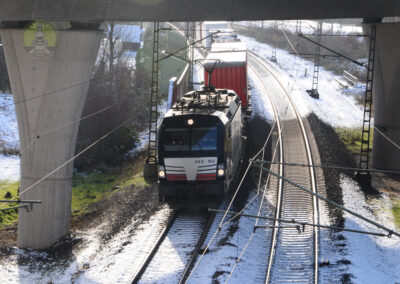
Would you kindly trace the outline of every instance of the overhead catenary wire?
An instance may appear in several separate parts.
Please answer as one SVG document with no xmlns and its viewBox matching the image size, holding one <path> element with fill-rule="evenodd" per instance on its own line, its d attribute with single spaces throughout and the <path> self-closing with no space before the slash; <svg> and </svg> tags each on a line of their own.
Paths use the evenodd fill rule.
<svg viewBox="0 0 400 284">
<path fill-rule="evenodd" d="M 235 270 L 246 251 L 252 240 L 255 234 L 255 233 L 254 229 L 253 231 L 240 254 L 230 272 L 225 283 L 228 283 Z M 260 216 L 263 203 L 266 198 L 266 194 L 271 175 L 269 174 L 268 173 L 267 179 L 264 186 L 263 192 L 257 214 L 257 216 Z M 274 160 L 277 150 L 278 146 L 280 146 L 279 143 L 276 143 L 273 154 L 272 159 L 273 160 Z M 244 210 L 243 208 L 240 212 L 236 212 L 239 214 L 232 214 L 236 217 L 241 215 Z M 258 224 L 259 219 L 256 219 L 254 227 L 255 226 L 259 225 Z M 259 196 L 259 191 L 258 191 L 255 197 Z M 260 169 L 261 171 L 262 173 L 262 169 Z"/>
<path fill-rule="evenodd" d="M 73 120 L 61 125 L 46 131 L 39 133 L 35 136 L 29 136 L 18 139 L 4 141 L 5 144 L 7 144 L 24 140 L 29 139 L 39 138 L 45 135 L 50 133 L 67 126 L 81 121 L 101 113 L 121 103 L 119 102 L 117 102 L 113 104 L 105 107 L 99 110 L 85 116 L 79 119 Z"/>
<path fill-rule="evenodd" d="M 316 197 L 318 199 L 320 199 L 344 211 L 369 223 L 386 231 L 390 234 L 393 234 L 399 237 L 400 237 L 400 233 L 396 232 L 393 230 L 387 227 L 361 215 L 339 204 L 312 191 L 303 186 L 272 171 L 267 168 L 260 165 L 260 163 L 256 162 L 255 161 L 255 166 L 261 168 L 266 171 L 288 183 L 305 192 Z"/>
<path fill-rule="evenodd" d="M 259 195 L 261 193 L 257 193 L 250 201 L 246 203 L 246 205 L 238 212 L 240 213 L 244 212 L 245 209 L 254 202 Z M 232 221 L 240 215 L 236 215 L 232 217 L 226 221 L 226 224 Z M 276 150 L 279 144 L 278 143 L 275 145 L 275 149 L 274 151 Z M 283 128 L 283 122 L 280 130 L 280 132 L 282 132 Z M 270 177 L 270 175 L 268 175 L 268 180 Z"/>
<path fill-rule="evenodd" d="M 263 146 L 258 152 L 256 155 L 255 154 L 251 160 L 250 158 L 249 166 L 251 166 L 252 161 L 264 150 L 267 145 L 269 139 L 273 129 L 275 128 L 275 124 L 278 128 L 279 137 L 281 137 L 282 127 L 283 129 L 283 122 L 281 127 L 279 128 L 279 119 L 277 115 L 277 112 L 275 111 L 276 120 L 275 120 L 270 132 Z M 226 214 L 225 214 L 219 225 L 219 226 L 208 243 L 199 260 L 191 272 L 187 280 L 189 280 L 191 276 L 198 266 L 217 234 L 221 229 L 223 225 L 224 219 L 226 218 Z M 227 210 L 228 211 L 242 183 L 249 169 L 249 167 L 248 167 L 245 172 L 240 183 L 237 188 L 235 192 L 235 194 Z M 247 207 L 250 204 L 254 201 L 259 194 L 259 191 L 254 198 L 244 206 L 244 208 L 239 212 L 243 212 Z M 232 217 L 224 224 L 229 224 L 232 220 L 238 216 L 239 215 L 236 215 Z M 281 143 L 277 143 L 274 153 L 276 152 L 277 146 Z M 281 181 L 280 183 L 280 187 L 282 185 Z M 263 194 L 266 193 L 264 189 Z M 268 175 L 268 180 L 270 176 L 271 175 Z M 282 154 L 281 152 L 280 155 Z"/>
<path fill-rule="evenodd" d="M 255 199 L 259 196 L 259 191 L 250 201 L 246 203 L 246 205 L 238 212 L 244 212 L 244 211 L 249 205 L 253 203 Z M 226 223 L 228 223 L 232 221 L 237 217 L 239 216 L 237 215 L 238 216 L 234 216 L 227 220 Z M 276 121 L 275 121 L 272 128 L 271 129 L 270 133 L 272 133 L 272 131 L 274 128 L 276 124 Z M 269 139 L 270 135 L 269 134 L 267 139 Z M 282 131 L 282 128 L 281 129 Z"/>
<path fill-rule="evenodd" d="M 351 229 L 347 229 L 343 227 L 330 226 L 326 225 L 316 224 L 305 222 L 300 221 L 296 221 L 295 219 L 290 220 L 286 219 L 266 217 L 257 215 L 245 214 L 239 214 L 239 215 L 244 217 L 253 218 L 257 220 L 262 219 L 267 220 L 278 221 L 284 223 L 297 224 L 302 226 L 304 228 L 296 227 L 302 229 L 298 232 L 300 233 L 303 231 L 305 226 L 319 227 L 320 228 L 335 230 L 345 231 L 363 234 L 379 236 L 384 237 L 388 237 L 392 236 L 390 234 L 386 234 L 368 231 Z M 254 231 L 259 228 L 275 228 L 275 226 L 254 226 Z M 207 209 L 211 212 L 217 212 L 215 213 L 221 212 L 225 212 L 221 210 L 211 209 Z M 237 212 L 229 212 L 229 214 L 236 215 L 239 213 Z"/>
<path fill-rule="evenodd" d="M 400 150 L 400 146 L 390 138 L 381 131 L 375 126 L 374 125 L 374 129 L 380 134 L 393 145 L 398 149 Z"/>
<path fill-rule="evenodd" d="M 318 165 L 312 164 L 314 165 L 306 164 L 289 162 L 285 162 L 265 161 L 261 161 L 259 160 L 255 162 L 261 162 L 264 164 L 282 164 L 288 166 L 294 166 L 305 167 L 318 168 L 335 169 L 339 170 L 358 171 L 373 172 L 377 172 L 395 174 L 400 174 L 400 171 L 389 170 L 371 169 L 362 169 L 358 168 L 341 166 L 335 165 Z"/>
<path fill-rule="evenodd" d="M 23 140 L 37 138 L 37 135 L 41 137 L 59 129 L 67 126 L 71 124 L 77 123 L 81 121 L 101 113 L 109 109 L 121 104 L 123 101 L 123 99 L 126 99 L 133 95 L 133 93 L 129 93 L 119 98 L 119 101 L 105 107 L 99 110 L 85 116 L 79 119 L 70 121 L 65 123 L 66 124 L 61 125 L 49 130 L 47 130 L 41 133 L 39 133 L 34 136 L 29 136 L 17 139 L 3 141 L 5 145 L 6 144 L 17 142 Z M 166 75 L 161 76 L 162 79 L 169 78 L 167 77 L 171 76 L 182 69 L 185 69 L 182 67 L 180 67 L 170 72 Z M 141 98 L 139 99 L 135 99 L 135 101 L 145 102 L 147 98 Z M 148 91 L 151 89 L 150 87 L 146 89 L 143 91 Z M 8 104 L 11 105 L 13 104 Z"/>
<path fill-rule="evenodd" d="M 26 102 L 37 99 L 43 97 L 55 94 L 61 94 L 61 92 L 69 89 L 78 87 L 89 83 L 94 79 L 93 76 L 91 78 L 77 83 L 72 85 L 61 88 L 44 93 L 40 95 L 29 98 L 24 99 L 5 105 L 5 107 L 15 104 L 14 105 L 21 103 Z M 117 70 L 109 74 L 109 75 L 114 76 L 112 75 L 117 75 L 120 71 L 118 68 Z M 129 56 L 125 58 L 130 58 Z"/>
<path fill-rule="evenodd" d="M 21 197 L 22 195 L 36 186 L 45 180 L 56 172 L 70 163 L 94 146 L 119 129 L 129 122 L 130 118 L 122 123 L 118 126 L 109 131 L 105 134 L 92 143 L 77 154 L 72 157 L 63 163 L 31 185 L 24 189 L 20 192 L 18 197 Z M 15 200 L 16 197 L 17 199 L 17 196 L 16 196 L 9 200 Z M 5 205 L 1 206 L 0 207 L 1 208 L 5 206 Z"/>
<path fill-rule="evenodd" d="M 47 92 L 37 96 L 35 96 L 17 101 L 14 102 L 9 104 L 5 105 L 5 107 L 13 105 L 15 105 L 26 102 L 41 98 L 47 96 L 57 94 L 61 94 L 61 92 L 66 90 L 74 88 L 90 83 L 93 79 L 94 78 L 90 78 L 90 79 L 82 81 L 78 83 L 51 91 Z M 112 75 L 114 75 L 120 71 L 118 70 L 111 74 Z"/>
<path fill-rule="evenodd" d="M 282 32 L 285 38 L 294 52 L 300 60 L 301 61 L 297 64 L 297 68 L 295 70 L 295 74 L 294 79 L 292 83 L 292 87 L 290 91 L 292 92 L 297 81 L 300 69 L 299 71 L 299 69 L 301 65 L 303 62 L 304 57 L 300 55 L 300 54 L 297 49 L 293 44 L 286 33 L 284 29 L 281 27 L 280 29 Z M 296 46 L 297 46 L 299 40 L 299 36 L 297 39 Z"/>
<path fill-rule="evenodd" d="M 19 192 L 19 197 L 26 192 L 31 189 L 62 168 L 68 164 L 88 150 L 120 128 L 130 120 L 128 120 L 104 135 L 67 161 L 55 169 L 24 190 L 20 194 Z M 112 107 L 117 105 L 121 103 L 121 101 L 113 104 L 80 119 L 72 121 L 40 134 L 40 135 L 44 135 L 57 130 L 68 125 L 72 124 L 100 113 L 105 111 Z M 70 88 L 74 88 L 83 84 L 89 83 L 93 78 L 89 79 L 91 80 L 86 80 L 77 84 L 76 84 L 50 92 L 42 94 L 42 95 L 23 100 L 15 102 L 9 105 L 25 102 L 45 96 L 57 93 Z M 24 151 L 28 149 L 32 143 L 32 141 L 28 146 Z M 181 68 L 177 68 L 176 72 L 180 70 Z M 9 200 L 14 200 L 17 196 L 16 197 Z M 1 208 L 6 205 L 0 206 L 0 207 Z M 118 69 L 115 73 L 119 72 Z"/>
<path fill-rule="evenodd" d="M 193 274 L 193 273 L 201 262 L 205 254 L 208 250 L 210 246 L 219 232 L 222 230 L 223 224 L 227 216 L 227 213 L 225 213 L 222 218 L 218 226 L 204 250 L 199 259 L 196 263 L 188 277 L 185 283 L 187 283 Z M 228 212 L 232 205 L 246 176 L 248 172 L 252 165 L 252 164 L 256 157 L 260 155 L 264 148 L 264 145 L 267 145 L 268 141 L 266 140 L 264 144 L 255 155 L 251 158 L 247 167 L 239 183 L 229 204 L 227 208 L 226 212 Z M 268 139 L 270 136 L 269 134 Z"/>
<path fill-rule="evenodd" d="M 273 230 L 271 237 L 272 242 L 271 242 L 269 250 L 269 256 L 267 269 L 266 274 L 266 283 L 268 283 L 270 278 L 271 274 L 272 267 L 277 236 L 277 230 Z M 260 80 L 270 101 L 271 106 L 276 120 L 279 126 L 281 124 L 277 108 L 271 95 L 267 87 L 262 79 L 255 69 L 251 66 L 255 73 L 255 74 Z M 283 182 L 279 178 L 278 185 L 276 201 L 275 210 L 275 216 L 280 216 L 281 212 L 282 201 L 283 189 Z M 282 162 L 283 158 L 283 148 L 282 135 L 282 131 L 279 131 L 278 134 L 278 142 L 280 146 L 279 153 L 279 158 Z M 283 174 L 283 165 L 279 165 L 279 173 Z M 282 130 L 283 126 L 283 122 L 281 129 Z M 275 222 L 274 225 L 278 225 Z"/>
<path fill-rule="evenodd" d="M 49 173 L 27 188 L 20 193 L 18 197 L 21 197 L 22 194 L 31 189 L 62 168 L 68 164 L 81 155 L 94 146 L 99 142 L 104 139 L 129 122 L 130 118 L 124 122 L 107 133 L 95 141 L 70 159 L 65 162 L 54 170 Z M 104 111 L 115 105 L 114 103 L 113 105 L 109 106 L 90 115 L 85 117 L 78 120 L 76 121 L 80 121 L 87 118 Z M 64 125 L 65 126 L 61 126 L 54 128 L 56 129 L 49 130 L 47 134 L 60 128 L 66 126 Z M 28 146 L 24 151 L 26 151 L 28 147 L 29 148 L 32 143 L 32 141 Z M 9 200 L 15 200 L 16 196 Z M 178 71 L 183 68 L 179 68 L 175 71 Z M 123 101 L 120 101 L 115 104 L 119 104 Z M 0 208 L 4 207 L 5 205 L 4 203 Z M 73 123 L 75 122 L 69 122 L 69 124 Z"/>
<path fill-rule="evenodd" d="M 301 34 L 298 35 L 298 36 L 308 41 L 325 49 L 339 56 L 344 58 L 357 65 L 362 67 L 367 68 L 367 67 L 365 64 L 351 58 L 334 50 L 319 43 L 312 40 L 305 36 Z"/>
</svg>

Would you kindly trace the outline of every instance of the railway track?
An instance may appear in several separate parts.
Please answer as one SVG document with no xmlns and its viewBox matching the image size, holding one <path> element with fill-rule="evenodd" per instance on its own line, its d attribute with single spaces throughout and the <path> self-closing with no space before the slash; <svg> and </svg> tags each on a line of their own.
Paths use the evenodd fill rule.
<svg viewBox="0 0 400 284">
<path fill-rule="evenodd" d="M 289 282 L 304 283 L 318 283 L 318 229 L 314 227 L 307 227 L 300 234 L 297 228 L 275 220 L 271 234 L 271 242 L 268 266 L 266 276 L 266 283 L 285 283 Z M 313 164 L 312 154 L 307 134 L 300 115 L 295 105 L 280 79 L 273 72 L 270 65 L 256 54 L 249 50 L 249 66 L 264 87 L 273 106 L 278 129 L 282 129 L 279 133 L 278 138 L 280 145 L 280 162 L 287 161 L 309 164 Z M 319 224 L 318 205 L 316 198 L 287 183 L 283 183 L 281 179 L 278 186 L 275 218 L 300 221 Z M 315 174 L 313 168 L 284 167 L 280 163 L 279 174 L 317 192 Z"/>
<path fill-rule="evenodd" d="M 159 282 L 166 283 L 185 283 L 186 280 L 195 262 L 210 228 L 215 216 L 213 213 L 196 213 L 184 212 L 181 210 L 174 210 L 169 219 L 162 232 L 133 278 L 131 283 L 155 283 Z"/>
</svg>

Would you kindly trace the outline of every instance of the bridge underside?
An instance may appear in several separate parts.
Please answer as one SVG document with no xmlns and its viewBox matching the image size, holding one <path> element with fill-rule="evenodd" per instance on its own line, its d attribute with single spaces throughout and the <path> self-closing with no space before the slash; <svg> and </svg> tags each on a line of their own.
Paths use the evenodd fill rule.
<svg viewBox="0 0 400 284">
<path fill-rule="evenodd" d="M 139 0 L 69 0 L 1 0 L 0 5 L 0 21 L 18 21 L 44 19 L 48 21 L 77 21 L 81 22 L 128 21 L 192 21 L 215 20 L 262 20 L 307 19 L 348 18 L 374 18 L 396 16 L 400 16 L 400 1 L 394 0 L 265 0 Z"/>
</svg>

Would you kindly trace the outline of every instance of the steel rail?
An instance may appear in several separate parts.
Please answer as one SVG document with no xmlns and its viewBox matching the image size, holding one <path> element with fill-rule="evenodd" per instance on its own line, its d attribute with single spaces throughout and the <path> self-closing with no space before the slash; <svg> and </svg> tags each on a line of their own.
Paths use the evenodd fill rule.
<svg viewBox="0 0 400 284">
<path fill-rule="evenodd" d="M 308 140 L 308 136 L 306 131 L 301 117 L 297 108 L 292 99 L 290 95 L 280 80 L 275 73 L 271 71 L 269 67 L 265 64 L 264 60 L 261 60 L 259 56 L 253 52 L 249 51 L 250 56 L 251 56 L 272 76 L 279 85 L 283 91 L 292 107 L 294 111 L 300 127 L 307 154 L 308 163 L 312 166 L 313 162 L 311 151 L 311 148 Z M 318 257 L 319 253 L 318 240 L 318 228 L 314 226 L 313 230 L 314 240 L 314 283 L 318 283 Z M 313 195 L 313 216 L 314 224 L 319 224 L 319 215 L 318 201 L 315 195 Z M 314 168 L 310 167 L 309 169 L 311 185 L 313 192 L 317 193 L 316 181 L 315 176 Z"/>
<path fill-rule="evenodd" d="M 339 170 L 354 171 L 354 172 L 363 170 L 363 171 L 367 172 L 382 173 L 396 174 L 400 174 L 400 171 L 389 170 L 371 169 L 365 169 L 350 167 L 335 165 L 319 165 L 315 164 L 313 165 L 297 163 L 289 162 L 283 162 L 283 165 L 289 166 L 304 167 L 322 168 L 327 169 L 334 169 Z M 264 164 L 279 164 L 279 162 L 269 161 L 265 161 L 257 160 L 254 162 L 260 162 Z"/>
<path fill-rule="evenodd" d="M 199 239 L 191 256 L 180 279 L 179 284 L 187 283 L 186 282 L 188 277 L 197 259 L 200 250 L 202 245 L 203 245 L 206 238 L 210 229 L 216 214 L 215 212 L 211 212 L 206 223 L 206 225 Z"/>
<path fill-rule="evenodd" d="M 236 215 L 244 217 L 257 219 L 272 220 L 277 220 L 280 222 L 285 223 L 296 224 L 304 226 L 311 226 L 323 228 L 327 229 L 345 231 L 358 233 L 362 234 L 366 234 L 384 237 L 391 237 L 393 233 L 393 231 L 388 232 L 388 234 L 379 233 L 367 231 L 348 229 L 341 227 L 323 225 L 304 222 L 300 221 L 296 221 L 295 219 L 290 220 L 284 219 L 278 219 L 262 216 L 242 213 L 238 212 L 230 211 L 227 213 L 231 215 Z M 255 226 L 254 227 L 254 231 L 259 228 L 271 228 L 271 226 L 263 226 L 257 225 Z M 209 209 L 207 209 L 211 212 L 221 213 L 226 212 L 222 210 Z"/>
<path fill-rule="evenodd" d="M 236 260 L 234 266 L 233 266 L 229 275 L 225 282 L 226 283 L 228 283 L 235 270 L 248 248 L 250 243 L 255 235 L 256 231 L 254 229 L 253 232 L 250 236 L 240 255 Z M 267 199 L 266 196 L 267 188 L 271 188 L 270 185 L 271 179 L 271 175 L 268 174 L 266 181 L 263 187 L 262 195 L 259 207 L 257 214 L 257 216 L 260 216 L 263 204 Z M 254 201 L 257 196 L 259 196 L 260 192 L 259 187 L 257 193 L 251 200 L 243 209 L 236 213 L 239 213 L 237 214 L 233 214 L 235 218 L 235 216 L 241 216 L 244 210 L 247 206 L 249 204 Z M 275 143 L 274 152 L 273 150 L 272 160 L 275 160 L 276 152 L 278 151 L 276 151 L 279 145 L 278 143 Z M 258 226 L 259 219 L 257 218 L 255 223 L 254 226 Z M 218 212 L 213 209 L 209 209 L 210 212 Z M 261 183 L 261 180 L 259 180 L 259 183 Z M 274 126 L 276 122 L 277 121 L 275 121 Z M 275 188 L 278 189 L 278 187 Z"/>
<path fill-rule="evenodd" d="M 255 166 L 263 169 L 272 175 L 277 177 L 283 180 L 288 183 L 289 183 L 303 191 L 308 193 L 319 199 L 323 200 L 328 203 L 336 207 L 369 223 L 386 231 L 391 235 L 393 234 L 399 237 L 400 237 L 400 233 L 397 232 L 385 226 L 367 218 L 333 201 L 315 193 L 307 188 L 284 177 L 278 174 L 271 171 L 267 168 L 257 165 Z"/>
<path fill-rule="evenodd" d="M 178 210 L 173 211 L 160 235 L 149 252 L 134 276 L 130 283 L 134 284 L 138 283 L 141 278 L 144 274 L 157 253 L 162 244 L 170 232 L 172 227 L 177 220 L 180 212 L 179 208 Z M 215 217 L 216 213 L 212 212 L 207 213 L 208 216 L 206 220 L 204 228 L 195 246 L 192 254 L 182 274 L 178 283 L 186 283 L 188 277 L 197 259 L 200 250 L 207 236 Z"/>
<path fill-rule="evenodd" d="M 283 161 L 283 147 L 281 131 L 282 130 L 278 112 L 276 106 L 268 89 L 264 82 L 260 76 L 254 68 L 250 64 L 249 66 L 253 71 L 259 79 L 263 86 L 268 96 L 272 106 L 278 131 L 279 154 L 279 160 L 280 162 L 279 167 L 279 171 L 283 177 L 284 174 Z M 275 250 L 277 242 L 277 237 L 278 229 L 274 228 L 272 234 L 268 264 L 265 282 L 269 283 L 272 270 L 272 266 L 275 253 Z M 277 194 L 275 213 L 275 218 L 279 219 L 281 215 L 282 203 L 282 198 L 283 182 L 279 179 Z M 276 219 L 274 222 L 274 227 L 278 226 L 278 222 Z"/>
<path fill-rule="evenodd" d="M 174 210 L 171 215 L 165 227 L 156 242 L 151 250 L 143 262 L 140 268 L 133 278 L 131 282 L 133 284 L 137 284 L 140 279 L 150 263 L 160 246 L 165 239 L 169 232 L 178 215 L 178 210 Z"/>
</svg>

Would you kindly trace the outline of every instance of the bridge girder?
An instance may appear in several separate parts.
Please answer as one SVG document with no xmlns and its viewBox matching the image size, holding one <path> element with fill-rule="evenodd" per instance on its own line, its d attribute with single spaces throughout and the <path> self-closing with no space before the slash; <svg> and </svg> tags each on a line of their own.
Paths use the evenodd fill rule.
<svg viewBox="0 0 400 284">
<path fill-rule="evenodd" d="M 132 21 L 192 21 L 215 20 L 268 20 L 301 19 L 353 18 L 375 18 L 395 16 L 400 16 L 400 1 L 396 0 L 270 0 L 0 0 L 0 21 L 27 21 L 40 19 L 50 21 L 65 21 L 96 22 L 113 21 L 117 22 Z"/>
</svg>

